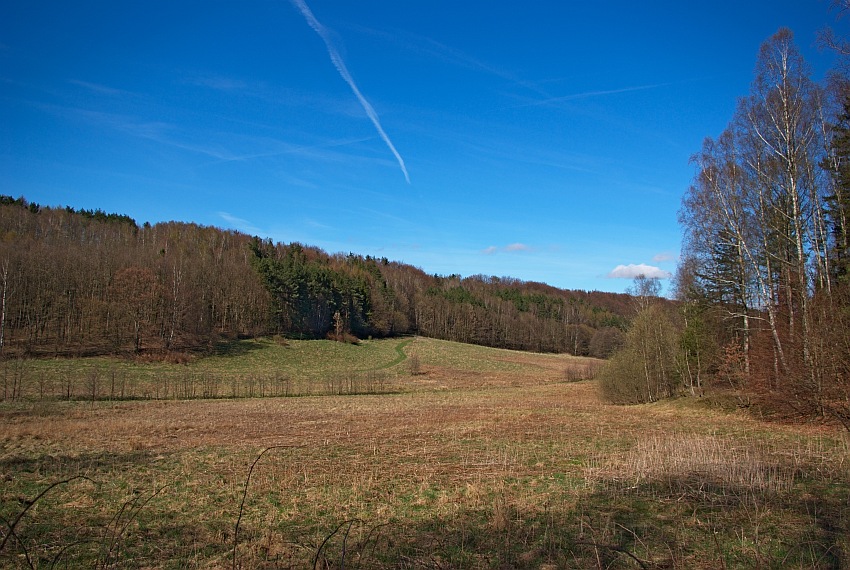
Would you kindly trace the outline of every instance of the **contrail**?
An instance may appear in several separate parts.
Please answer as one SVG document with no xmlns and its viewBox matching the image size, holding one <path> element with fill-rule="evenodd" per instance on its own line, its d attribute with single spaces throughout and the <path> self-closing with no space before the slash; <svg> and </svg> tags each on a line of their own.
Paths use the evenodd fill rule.
<svg viewBox="0 0 850 570">
<path fill-rule="evenodd" d="M 290 0 L 298 8 L 312 29 L 318 34 L 325 44 L 331 60 L 340 75 L 350 87 L 383 140 L 396 158 L 408 184 L 410 184 L 410 179 L 403 160 L 381 125 L 377 114 L 371 105 L 364 97 L 355 83 L 338 51 L 332 43 L 326 29 L 315 17 L 312 12 L 303 0 Z"/>
<path fill-rule="evenodd" d="M 569 101 L 578 99 L 615 94 L 652 89 L 668 85 L 670 83 L 659 83 L 661 84 L 646 85 L 629 87 L 609 90 L 590 91 L 561 97 L 556 97 L 549 100 L 552 102 Z"/>
<path fill-rule="evenodd" d="M 538 106 L 601 96 L 653 89 L 672 85 L 679 82 L 662 83 L 621 88 L 609 90 L 604 90 L 590 91 L 564 96 L 556 97 L 552 97 L 544 100 L 536 101 L 519 106 L 522 107 Z"/>
</svg>

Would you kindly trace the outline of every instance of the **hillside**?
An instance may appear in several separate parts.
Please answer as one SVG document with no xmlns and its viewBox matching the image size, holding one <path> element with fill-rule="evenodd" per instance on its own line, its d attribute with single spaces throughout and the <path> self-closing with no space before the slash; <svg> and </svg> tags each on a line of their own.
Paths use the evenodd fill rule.
<svg viewBox="0 0 850 570">
<path fill-rule="evenodd" d="M 606 357 L 617 346 L 631 311 L 629 295 L 563 290 L 543 284 L 502 277 L 432 275 L 404 263 L 353 254 L 331 254 L 307 245 L 274 243 L 239 232 L 179 222 L 138 225 L 130 216 L 87 210 L 48 207 L 5 196 L 0 199 L 0 355 L 62 355 L 131 354 L 207 350 L 223 339 L 250 338 L 275 334 L 297 338 L 334 338 L 339 340 L 412 334 L 502 348 Z"/>
</svg>

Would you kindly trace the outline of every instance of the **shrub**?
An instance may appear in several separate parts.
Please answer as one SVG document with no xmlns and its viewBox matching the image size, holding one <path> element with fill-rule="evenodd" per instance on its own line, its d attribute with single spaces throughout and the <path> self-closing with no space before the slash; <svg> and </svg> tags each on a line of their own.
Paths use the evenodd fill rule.
<svg viewBox="0 0 850 570">
<path fill-rule="evenodd" d="M 624 404 L 651 402 L 678 394 L 681 388 L 681 376 L 679 370 L 679 332 L 668 314 L 661 306 L 656 304 L 647 306 L 638 314 L 626 336 L 624 347 L 613 355 L 600 374 L 600 389 L 604 398 L 613 403 Z"/>
<path fill-rule="evenodd" d="M 418 354 L 413 353 L 408 359 L 408 369 L 411 376 L 414 376 L 422 374 L 421 362 Z"/>
</svg>

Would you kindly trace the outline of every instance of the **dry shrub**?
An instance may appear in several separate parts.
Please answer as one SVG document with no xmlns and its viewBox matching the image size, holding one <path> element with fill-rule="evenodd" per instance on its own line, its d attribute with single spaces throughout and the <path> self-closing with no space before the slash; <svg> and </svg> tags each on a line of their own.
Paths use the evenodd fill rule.
<svg viewBox="0 0 850 570">
<path fill-rule="evenodd" d="M 338 334 L 332 330 L 326 334 L 326 339 L 334 341 L 348 344 L 357 345 L 360 343 L 360 339 L 352 334 L 348 332 L 343 332 Z"/>
<path fill-rule="evenodd" d="M 850 289 L 837 286 L 831 296 L 820 293 L 810 300 L 808 316 L 809 335 L 805 335 L 799 322 L 792 329 L 784 316 L 777 333 L 782 344 L 784 363 L 777 350 L 773 337 L 768 330 L 757 331 L 752 338 L 750 357 L 750 373 L 745 387 L 753 396 L 763 415 L 786 420 L 795 419 L 811 420 L 815 419 L 839 423 L 850 432 Z"/>
<path fill-rule="evenodd" d="M 195 359 L 193 355 L 185 352 L 175 351 L 170 351 L 165 354 L 163 361 L 170 364 L 187 364 L 191 362 Z"/>
<path fill-rule="evenodd" d="M 420 358 L 418 354 L 414 353 L 409 356 L 407 360 L 408 366 L 408 370 L 411 376 L 419 375 L 423 373 Z"/>
<path fill-rule="evenodd" d="M 568 364 L 564 372 L 564 379 L 568 382 L 574 382 L 588 380 L 595 378 L 598 374 L 602 367 L 602 363 L 595 361 L 586 361 L 584 362 L 572 362 Z"/>
<path fill-rule="evenodd" d="M 689 491 L 737 494 L 742 492 L 779 493 L 791 490 L 799 473 L 796 458 L 811 457 L 811 450 L 800 450 L 789 453 L 786 448 L 780 452 L 763 442 L 749 442 L 733 441 L 722 437 L 687 434 L 660 435 L 654 433 L 641 440 L 631 449 L 623 454 L 608 456 L 594 463 L 602 472 L 636 486 L 642 483 L 662 481 L 673 487 L 675 492 L 685 492 Z"/>
<path fill-rule="evenodd" d="M 617 404 L 636 404 L 648 401 L 648 393 L 645 384 L 641 382 L 641 375 L 642 363 L 639 355 L 633 351 L 624 350 L 615 354 L 604 366 L 599 377 L 599 390 L 604 400 Z"/>
<path fill-rule="evenodd" d="M 724 346 L 715 378 L 714 387 L 723 387 L 737 390 L 743 387 L 745 383 L 746 375 L 745 355 L 743 350 L 739 344 L 736 342 Z"/>
</svg>

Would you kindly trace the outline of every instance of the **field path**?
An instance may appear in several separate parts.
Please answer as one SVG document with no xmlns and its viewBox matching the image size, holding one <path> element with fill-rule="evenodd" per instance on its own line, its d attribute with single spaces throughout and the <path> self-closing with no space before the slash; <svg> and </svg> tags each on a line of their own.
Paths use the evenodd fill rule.
<svg viewBox="0 0 850 570">
<path fill-rule="evenodd" d="M 408 338 L 398 343 L 395 347 L 396 354 L 397 354 L 396 358 L 388 363 L 372 368 L 367 369 L 364 371 L 375 371 L 388 369 L 396 366 L 404 362 L 407 358 L 407 356 L 403 349 L 413 342 L 414 338 Z"/>
</svg>

